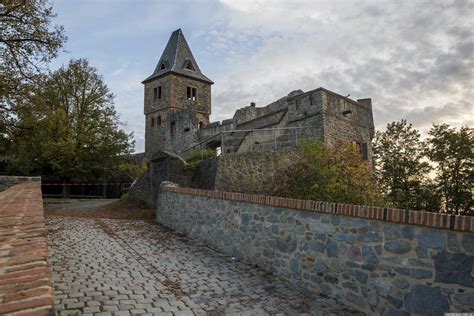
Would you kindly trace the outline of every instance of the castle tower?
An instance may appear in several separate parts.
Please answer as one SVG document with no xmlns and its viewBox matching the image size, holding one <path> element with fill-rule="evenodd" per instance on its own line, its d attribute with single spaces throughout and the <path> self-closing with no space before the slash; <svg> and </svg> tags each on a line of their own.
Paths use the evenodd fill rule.
<svg viewBox="0 0 474 316">
<path fill-rule="evenodd" d="M 145 137 L 145 153 L 150 156 L 160 149 L 177 153 L 193 145 L 196 139 L 196 134 L 199 129 L 209 123 L 209 116 L 211 112 L 211 86 L 213 82 L 202 73 L 185 39 L 180 28 L 172 33 L 170 38 L 152 75 L 143 81 L 144 87 L 144 113 L 146 118 Z"/>
</svg>

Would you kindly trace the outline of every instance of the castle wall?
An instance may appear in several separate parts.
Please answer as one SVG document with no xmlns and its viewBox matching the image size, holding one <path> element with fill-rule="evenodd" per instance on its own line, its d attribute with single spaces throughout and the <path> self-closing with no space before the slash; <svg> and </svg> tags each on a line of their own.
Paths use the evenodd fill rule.
<svg viewBox="0 0 474 316">
<path fill-rule="evenodd" d="M 472 276 L 474 264 L 474 223 L 469 217 L 424 212 L 289 199 L 279 197 L 171 187 L 167 186 L 159 193 L 156 221 L 201 242 L 225 254 L 258 266 L 306 290 L 324 294 L 356 309 L 372 315 L 437 315 L 446 312 L 474 312 L 474 280 Z"/>
<path fill-rule="evenodd" d="M 373 130 L 373 124 L 371 107 L 365 105 L 348 99 L 338 95 L 328 92 L 324 92 L 323 102 L 324 106 L 324 139 L 325 143 L 331 146 L 337 146 L 342 142 L 354 142 L 367 145 L 368 159 L 372 158 L 371 142 Z M 344 111 L 351 111 L 351 113 L 344 115 Z"/>
</svg>

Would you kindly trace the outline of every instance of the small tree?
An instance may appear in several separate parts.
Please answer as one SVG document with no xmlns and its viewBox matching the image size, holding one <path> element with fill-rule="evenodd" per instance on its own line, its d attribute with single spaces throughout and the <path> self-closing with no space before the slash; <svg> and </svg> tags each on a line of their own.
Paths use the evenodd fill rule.
<svg viewBox="0 0 474 316">
<path fill-rule="evenodd" d="M 402 121 L 389 123 L 385 132 L 377 132 L 373 143 L 374 161 L 376 174 L 378 182 L 381 186 L 388 201 L 392 203 L 395 207 L 415 209 L 424 209 L 428 206 L 435 209 L 430 210 L 435 211 L 440 207 L 436 207 L 436 197 L 430 196 L 429 186 L 426 185 L 427 176 L 431 170 L 430 164 L 426 161 L 424 161 L 425 147 L 420 138 L 420 133 L 404 120 L 400 120 Z"/>
<path fill-rule="evenodd" d="M 329 148 L 320 142 L 316 141 L 311 143 L 304 143 L 300 145 L 299 153 L 293 164 L 289 165 L 289 167 L 281 178 L 281 185 L 278 194 L 286 197 L 317 200 L 335 202 L 368 205 L 378 205 L 382 203 L 373 177 L 373 172 L 371 167 L 368 162 L 363 160 L 357 149 L 351 144 L 345 144 L 339 148 L 335 149 Z"/>
<path fill-rule="evenodd" d="M 121 160 L 121 156 L 129 154 L 133 146 L 131 142 L 132 134 L 128 135 L 123 131 L 119 129 L 119 118 L 113 105 L 113 95 L 97 73 L 96 69 L 90 66 L 86 59 L 71 60 L 67 67 L 63 67 L 53 73 L 39 86 L 33 86 L 30 95 L 22 101 L 34 105 L 30 107 L 22 106 L 19 115 L 20 123 L 14 135 L 13 161 L 16 167 L 24 173 L 33 172 L 44 174 L 53 174 L 61 177 L 66 180 L 73 178 L 95 178 L 107 175 Z"/>
<path fill-rule="evenodd" d="M 468 127 L 463 127 L 458 130 L 451 128 L 446 124 L 434 125 L 429 132 L 428 147 L 426 151 L 427 155 L 432 161 L 436 163 L 436 178 L 437 188 L 442 196 L 446 213 L 465 214 L 471 212 L 472 202 L 472 183 L 474 176 L 473 170 L 474 162 L 474 155 L 473 151 L 474 145 L 474 138 L 473 129 Z"/>
</svg>

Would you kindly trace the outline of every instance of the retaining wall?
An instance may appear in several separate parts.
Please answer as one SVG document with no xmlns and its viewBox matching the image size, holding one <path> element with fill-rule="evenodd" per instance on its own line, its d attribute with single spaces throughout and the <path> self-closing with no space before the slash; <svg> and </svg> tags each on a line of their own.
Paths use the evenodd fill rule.
<svg viewBox="0 0 474 316">
<path fill-rule="evenodd" d="M 410 314 L 437 315 L 443 312 L 474 312 L 474 218 L 431 213 L 289 199 L 275 197 L 174 187 L 164 184 L 158 197 L 157 222 L 205 243 L 214 249 L 259 266 L 304 288 L 336 298 L 342 303 L 371 314 L 390 315 L 406 315 Z"/>
<path fill-rule="evenodd" d="M 41 191 L 41 183 L 37 181 L 15 185 L 0 193 L 0 315 L 10 314 L 19 315 L 53 315 L 54 302 L 49 265 L 47 261 L 47 230 L 45 224 Z"/>
</svg>

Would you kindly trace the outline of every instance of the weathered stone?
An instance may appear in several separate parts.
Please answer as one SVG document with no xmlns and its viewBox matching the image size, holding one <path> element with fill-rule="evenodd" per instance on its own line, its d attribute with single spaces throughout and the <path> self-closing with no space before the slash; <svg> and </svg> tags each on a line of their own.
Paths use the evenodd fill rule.
<svg viewBox="0 0 474 316">
<path fill-rule="evenodd" d="M 245 226 L 248 226 L 250 222 L 250 221 L 251 218 L 249 214 L 242 214 L 241 219 L 241 224 Z"/>
<path fill-rule="evenodd" d="M 381 240 L 380 236 L 378 233 L 364 228 L 364 229 L 361 230 L 357 236 L 357 241 L 366 242 L 375 242 Z"/>
<path fill-rule="evenodd" d="M 326 265 L 323 261 L 317 260 L 319 261 L 316 261 L 314 266 L 314 270 L 319 273 L 325 273 L 329 270 L 328 269 Z"/>
<path fill-rule="evenodd" d="M 357 281 L 363 284 L 367 283 L 368 275 L 367 273 L 356 270 L 355 273 L 355 277 Z"/>
<path fill-rule="evenodd" d="M 400 229 L 399 225 L 391 224 L 387 225 L 386 225 L 383 230 L 384 234 L 384 238 L 386 241 L 396 239 L 398 239 L 402 237 L 402 233 Z"/>
<path fill-rule="evenodd" d="M 293 237 L 289 236 L 285 239 L 279 238 L 276 239 L 276 246 L 279 251 L 286 253 L 291 253 L 295 251 L 297 247 L 297 241 Z"/>
<path fill-rule="evenodd" d="M 428 249 L 425 247 L 416 247 L 415 250 L 416 253 L 418 258 L 428 258 Z"/>
<path fill-rule="evenodd" d="M 324 253 L 325 249 L 325 245 L 321 242 L 313 241 L 309 243 L 309 248 L 314 251 L 321 252 L 319 253 Z"/>
<path fill-rule="evenodd" d="M 412 240 L 415 238 L 415 228 L 411 226 L 405 226 L 402 228 L 402 232 L 403 238 L 407 239 Z"/>
<path fill-rule="evenodd" d="M 372 263 L 378 263 L 379 261 L 376 254 L 371 246 L 363 246 L 362 251 L 362 256 L 365 261 Z"/>
<path fill-rule="evenodd" d="M 330 283 L 335 284 L 339 283 L 339 282 L 338 278 L 334 277 L 330 275 L 325 275 L 324 278 L 325 281 Z"/>
<path fill-rule="evenodd" d="M 416 279 L 422 279 L 431 278 L 433 274 L 432 271 L 428 270 L 421 269 L 409 268 L 395 267 L 394 270 L 399 273 L 409 276 Z"/>
<path fill-rule="evenodd" d="M 341 242 L 345 242 L 349 244 L 353 244 L 354 242 L 354 236 L 349 234 L 336 234 L 332 237 L 336 240 Z"/>
<path fill-rule="evenodd" d="M 430 260 L 424 259 L 410 258 L 407 260 L 408 264 L 415 266 L 418 266 L 430 268 L 432 267 L 432 261 Z"/>
<path fill-rule="evenodd" d="M 360 261 L 362 260 L 362 256 L 361 249 L 357 246 L 354 245 L 349 247 L 346 253 L 347 257 L 352 260 L 356 261 Z"/>
<path fill-rule="evenodd" d="M 386 297 L 387 301 L 395 307 L 395 308 L 400 309 L 402 307 L 403 303 L 403 301 L 392 296 L 388 295 Z"/>
<path fill-rule="evenodd" d="M 408 312 L 420 314 L 425 315 L 438 315 L 444 312 L 449 312 L 450 306 L 447 297 L 443 295 L 439 287 L 432 287 L 428 285 L 417 284 L 414 285 L 409 294 L 405 296 L 405 303 L 404 305 Z"/>
<path fill-rule="evenodd" d="M 338 245 L 335 241 L 331 240 L 328 240 L 327 245 L 327 253 L 329 257 L 333 257 L 337 258 L 339 254 L 338 249 Z"/>
<path fill-rule="evenodd" d="M 393 253 L 399 254 L 403 254 L 408 252 L 412 249 L 410 243 L 404 240 L 393 240 L 385 243 L 384 248 L 386 250 Z"/>
<path fill-rule="evenodd" d="M 448 250 L 452 252 L 461 252 L 461 246 L 458 240 L 457 235 L 455 232 L 448 232 L 447 236 Z"/>
<path fill-rule="evenodd" d="M 383 313 L 383 316 L 409 316 L 410 314 L 408 312 L 400 310 L 389 309 Z"/>
<path fill-rule="evenodd" d="M 463 236 L 462 234 L 461 242 L 466 252 L 474 254 L 474 234 L 464 234 Z"/>
<path fill-rule="evenodd" d="M 467 292 L 454 295 L 454 299 L 461 304 L 465 306 L 474 306 L 474 291 L 470 291 L 472 292 Z"/>
<path fill-rule="evenodd" d="M 363 297 L 356 295 L 351 292 L 348 292 L 346 296 L 346 299 L 350 302 L 355 304 L 361 307 L 363 307 L 367 304 L 365 304 L 365 300 Z"/>
<path fill-rule="evenodd" d="M 435 257 L 434 255 L 435 277 L 435 281 L 448 284 L 457 284 L 469 287 L 474 287 L 474 279 L 471 275 L 472 270 L 474 261 L 474 256 L 469 256 L 462 253 L 454 253 L 445 252 L 437 254 Z"/>
<path fill-rule="evenodd" d="M 299 272 L 300 268 L 299 266 L 299 262 L 296 258 L 292 258 L 290 261 L 290 271 L 294 273 L 295 273 Z"/>
<path fill-rule="evenodd" d="M 356 293 L 360 292 L 359 291 L 359 290 L 356 284 L 355 284 L 351 282 L 345 282 L 341 284 L 344 288 L 346 288 Z"/>
<path fill-rule="evenodd" d="M 350 261 L 346 261 L 346 265 L 350 268 L 360 268 L 360 265 L 357 263 Z"/>
<path fill-rule="evenodd" d="M 379 301 L 379 297 L 374 294 L 372 294 L 368 296 L 367 301 L 369 304 L 369 305 L 373 306 L 377 306 L 378 305 L 380 300 Z"/>
<path fill-rule="evenodd" d="M 419 235 L 417 235 L 417 239 L 420 245 L 428 248 L 437 249 L 443 249 L 445 246 L 445 236 L 444 231 L 440 230 L 430 229 L 423 229 Z"/>
</svg>

